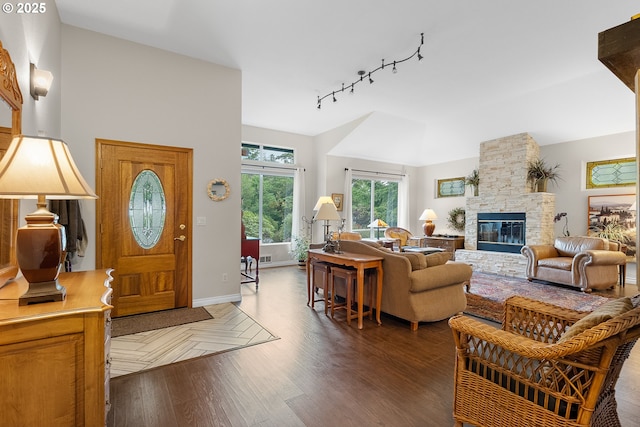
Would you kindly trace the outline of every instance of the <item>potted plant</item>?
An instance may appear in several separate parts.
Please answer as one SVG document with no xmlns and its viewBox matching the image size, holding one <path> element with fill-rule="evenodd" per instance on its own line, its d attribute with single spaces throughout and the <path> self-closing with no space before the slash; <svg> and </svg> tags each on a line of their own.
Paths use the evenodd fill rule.
<svg viewBox="0 0 640 427">
<path fill-rule="evenodd" d="M 290 253 L 293 258 L 298 261 L 298 266 L 305 266 L 308 254 L 309 244 L 310 244 L 309 239 L 304 236 L 299 236 L 295 236 L 291 246 L 291 249 Z"/>
<path fill-rule="evenodd" d="M 479 175 L 479 171 L 478 169 L 474 169 L 472 173 L 469 176 L 465 177 L 465 185 L 469 186 L 473 188 L 474 196 L 478 196 Z"/>
<path fill-rule="evenodd" d="M 554 166 L 549 166 L 544 159 L 536 159 L 528 163 L 527 174 L 527 181 L 531 182 L 533 190 L 537 192 L 547 192 L 547 184 L 549 180 L 555 183 L 560 179 L 560 177 L 558 170 L 561 165 L 557 164 Z"/>
</svg>

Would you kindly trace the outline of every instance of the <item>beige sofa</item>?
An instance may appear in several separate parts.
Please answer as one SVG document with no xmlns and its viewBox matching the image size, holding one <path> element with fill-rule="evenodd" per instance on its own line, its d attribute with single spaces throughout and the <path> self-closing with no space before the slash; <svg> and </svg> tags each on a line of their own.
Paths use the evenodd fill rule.
<svg viewBox="0 0 640 427">
<path fill-rule="evenodd" d="M 341 251 L 383 256 L 383 282 L 381 311 L 411 322 L 411 330 L 417 330 L 420 321 L 429 322 L 443 320 L 466 309 L 466 299 L 464 288 L 471 278 L 472 270 L 468 264 L 449 261 L 450 253 L 438 253 L 425 256 L 420 253 L 405 253 L 393 252 L 373 242 L 355 241 L 340 241 Z"/>
<path fill-rule="evenodd" d="M 585 292 L 594 289 L 607 289 L 613 287 L 618 282 L 619 268 L 626 264 L 626 255 L 620 251 L 620 244 L 603 238 L 578 236 L 576 237 L 557 237 L 553 245 L 538 245 L 524 246 L 521 250 L 527 261 L 526 273 L 529 280 L 535 279 L 578 287 Z"/>
</svg>

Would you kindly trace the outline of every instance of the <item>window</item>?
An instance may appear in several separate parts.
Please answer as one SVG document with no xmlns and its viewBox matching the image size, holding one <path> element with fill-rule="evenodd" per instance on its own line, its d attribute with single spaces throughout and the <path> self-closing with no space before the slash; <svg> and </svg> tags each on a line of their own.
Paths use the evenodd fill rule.
<svg viewBox="0 0 640 427">
<path fill-rule="evenodd" d="M 260 238 L 263 244 L 287 242 L 291 242 L 292 228 L 294 169 L 290 167 L 278 167 L 273 163 L 294 165 L 294 150 L 290 149 L 243 143 L 242 148 L 242 165 L 241 186 L 243 220 L 247 236 Z"/>
<path fill-rule="evenodd" d="M 266 146 L 247 143 L 242 143 L 242 161 L 247 160 L 263 162 L 287 164 L 294 164 L 294 150 L 292 149 Z"/>
<path fill-rule="evenodd" d="M 618 159 L 603 161 L 587 162 L 586 179 L 586 187 L 587 189 L 635 186 L 636 182 L 636 160 L 634 156 L 629 158 Z"/>
<path fill-rule="evenodd" d="M 362 178 L 352 178 L 352 231 L 360 233 L 364 237 L 377 237 L 378 230 L 367 226 L 376 219 L 380 219 L 386 222 L 390 227 L 397 226 L 398 208 L 398 181 L 366 179 Z"/>
<path fill-rule="evenodd" d="M 465 180 L 464 176 L 459 178 L 441 179 L 437 180 L 437 197 L 439 198 L 446 197 L 465 196 Z"/>
</svg>

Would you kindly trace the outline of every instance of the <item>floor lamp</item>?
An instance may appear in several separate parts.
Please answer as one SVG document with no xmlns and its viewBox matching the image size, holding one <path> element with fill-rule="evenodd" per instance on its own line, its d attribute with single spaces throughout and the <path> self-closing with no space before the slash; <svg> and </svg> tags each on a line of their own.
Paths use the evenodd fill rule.
<svg viewBox="0 0 640 427">
<path fill-rule="evenodd" d="M 32 137 L 19 135 L 14 137 L 6 153 L 0 161 L 0 198 L 11 199 L 37 199 L 37 210 L 25 216 L 26 224 L 18 230 L 16 241 L 16 253 L 19 268 L 29 285 L 28 289 L 19 299 L 19 305 L 64 300 L 66 296 L 66 289 L 58 281 L 59 269 L 65 258 L 66 238 L 63 226 L 57 223 L 58 216 L 47 210 L 46 199 L 63 199 L 98 198 L 78 170 L 64 141 L 43 137 Z"/>
</svg>

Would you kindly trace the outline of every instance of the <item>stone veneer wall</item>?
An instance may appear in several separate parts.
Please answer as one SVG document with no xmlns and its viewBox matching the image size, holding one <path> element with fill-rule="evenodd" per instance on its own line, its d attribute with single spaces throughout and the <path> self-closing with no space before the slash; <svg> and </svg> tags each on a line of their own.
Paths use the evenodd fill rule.
<svg viewBox="0 0 640 427">
<path fill-rule="evenodd" d="M 466 198 L 465 249 L 456 251 L 456 261 L 468 262 L 476 270 L 524 278 L 526 263 L 523 255 L 477 250 L 477 213 L 516 212 L 524 212 L 526 216 L 526 244 L 553 244 L 554 236 L 555 194 L 532 192 L 531 186 L 527 181 L 527 166 L 530 161 L 539 158 L 539 146 L 528 133 L 524 133 L 481 143 L 479 169 L 480 176 L 479 195 Z"/>
</svg>

